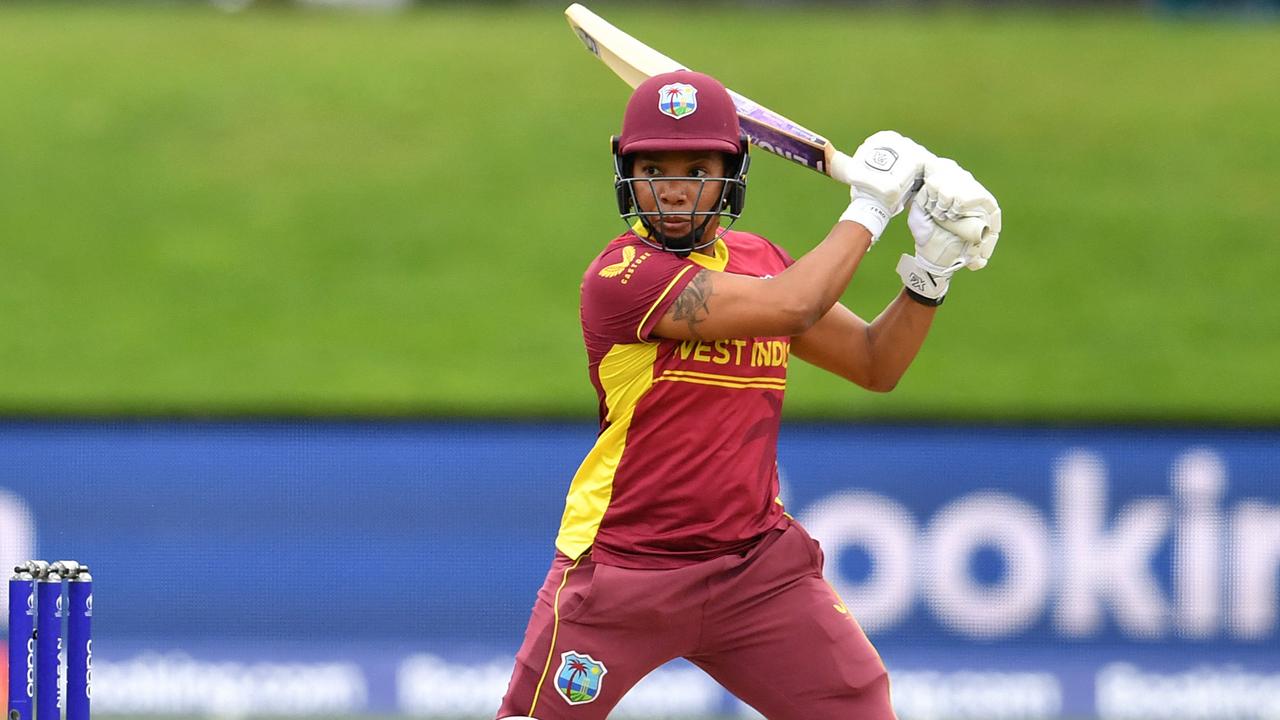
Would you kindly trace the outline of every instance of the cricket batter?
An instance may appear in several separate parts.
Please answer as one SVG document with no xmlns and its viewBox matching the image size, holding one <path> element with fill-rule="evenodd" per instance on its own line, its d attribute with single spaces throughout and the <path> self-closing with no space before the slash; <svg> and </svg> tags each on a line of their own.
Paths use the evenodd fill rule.
<svg viewBox="0 0 1280 720">
<path fill-rule="evenodd" d="M 669 660 L 683 656 L 770 720 L 893 719 L 886 668 L 847 607 L 823 578 L 823 552 L 781 504 L 775 451 L 790 357 L 794 356 L 877 392 L 893 388 L 917 354 L 958 267 L 982 268 L 999 238 L 1000 211 L 993 197 L 968 173 L 895 132 L 878 132 L 862 143 L 843 174 L 850 179 L 852 202 L 822 242 L 798 260 L 761 236 L 720 227 L 737 219 L 744 205 L 749 156 L 732 101 L 721 83 L 702 73 L 680 71 L 652 77 L 633 91 L 614 150 L 618 207 L 631 229 L 608 243 L 586 269 L 581 290 L 581 319 L 591 380 L 599 396 L 600 434 L 570 484 L 552 566 L 539 593 L 498 718 L 602 719 L 637 681 Z M 907 203 L 915 250 L 897 265 L 906 286 L 874 321 L 867 323 L 838 302 L 864 255 Z"/>
</svg>

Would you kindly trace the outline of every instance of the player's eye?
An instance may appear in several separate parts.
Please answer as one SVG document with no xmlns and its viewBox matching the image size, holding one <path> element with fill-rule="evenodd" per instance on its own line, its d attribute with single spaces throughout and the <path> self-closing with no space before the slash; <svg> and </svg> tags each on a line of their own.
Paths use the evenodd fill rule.
<svg viewBox="0 0 1280 720">
<path fill-rule="evenodd" d="M 655 165 L 643 165 L 640 171 L 643 176 L 649 177 L 653 177 L 662 175 L 662 170 Z"/>
<path fill-rule="evenodd" d="M 698 167 L 691 170 L 689 176 L 696 178 L 702 178 L 710 176 L 706 169 Z"/>
</svg>

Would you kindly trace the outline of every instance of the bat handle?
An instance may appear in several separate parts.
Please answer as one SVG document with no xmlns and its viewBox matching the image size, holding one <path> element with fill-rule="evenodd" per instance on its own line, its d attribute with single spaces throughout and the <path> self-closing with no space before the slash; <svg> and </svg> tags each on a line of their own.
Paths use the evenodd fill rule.
<svg viewBox="0 0 1280 720">
<path fill-rule="evenodd" d="M 844 184 L 850 184 L 850 167 L 853 161 L 852 157 L 841 152 L 828 140 L 824 148 L 826 173 L 832 178 Z M 910 196 L 918 192 L 926 180 L 922 173 L 914 182 L 908 194 Z"/>
<path fill-rule="evenodd" d="M 827 141 L 824 147 L 825 165 L 826 174 L 840 183 L 850 185 L 849 167 L 852 162 L 851 157 L 839 151 L 831 142 Z"/>
</svg>

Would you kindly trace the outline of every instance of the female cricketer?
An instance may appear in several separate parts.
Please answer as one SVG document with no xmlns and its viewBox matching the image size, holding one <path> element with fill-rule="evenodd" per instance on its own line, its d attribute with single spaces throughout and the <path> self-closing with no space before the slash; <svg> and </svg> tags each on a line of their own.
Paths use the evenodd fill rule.
<svg viewBox="0 0 1280 720">
<path fill-rule="evenodd" d="M 683 656 L 766 717 L 779 720 L 892 719 L 886 667 L 848 609 L 822 576 L 822 551 L 780 503 L 776 448 L 789 359 L 793 355 L 874 391 L 892 390 L 921 347 L 956 268 L 984 266 L 998 238 L 1000 215 L 994 198 L 968 173 L 895 132 L 880 132 L 868 138 L 847 163 L 852 202 L 823 241 L 797 260 L 761 236 L 728 229 L 744 206 L 749 156 L 732 101 L 721 83 L 701 73 L 682 71 L 652 77 L 634 90 L 614 145 L 617 203 L 629 230 L 608 243 L 586 270 L 581 290 L 581 320 L 591 380 L 599 397 L 600 434 L 570 484 L 551 568 L 539 593 L 498 718 L 602 719 L 638 680 L 669 660 Z M 916 250 L 897 265 L 905 289 L 869 324 L 837 302 L 866 252 L 907 203 Z"/>
</svg>

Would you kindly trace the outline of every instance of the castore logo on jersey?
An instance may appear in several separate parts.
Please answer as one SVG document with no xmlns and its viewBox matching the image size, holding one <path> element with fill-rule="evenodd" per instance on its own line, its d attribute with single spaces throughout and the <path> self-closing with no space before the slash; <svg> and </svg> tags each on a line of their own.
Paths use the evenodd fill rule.
<svg viewBox="0 0 1280 720">
<path fill-rule="evenodd" d="M 606 266 L 598 272 L 599 277 L 612 278 L 622 275 L 621 284 L 626 285 L 637 269 L 652 253 L 646 251 L 637 258 L 635 246 L 623 246 L 621 260 Z"/>
<path fill-rule="evenodd" d="M 622 256 L 620 261 L 606 266 L 598 272 L 599 277 L 610 278 L 618 276 L 635 258 L 636 251 L 634 246 L 625 246 L 622 250 Z"/>
</svg>

